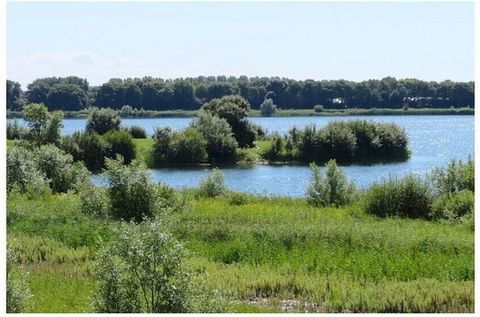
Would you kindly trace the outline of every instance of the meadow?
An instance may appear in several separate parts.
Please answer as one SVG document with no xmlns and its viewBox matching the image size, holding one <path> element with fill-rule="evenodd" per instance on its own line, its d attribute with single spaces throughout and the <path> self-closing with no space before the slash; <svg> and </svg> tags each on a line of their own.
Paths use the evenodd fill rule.
<svg viewBox="0 0 480 317">
<path fill-rule="evenodd" d="M 382 219 L 365 213 L 355 204 L 339 208 L 316 208 L 308 205 L 305 199 L 249 197 L 240 205 L 236 205 L 228 198 L 194 198 L 188 191 L 183 193 L 188 199 L 187 208 L 171 215 L 168 222 L 169 230 L 189 249 L 188 268 L 206 280 L 207 286 L 221 291 L 228 303 L 225 309 L 232 312 L 312 311 L 317 312 L 474 312 L 474 235 L 471 226 L 464 224 L 444 224 L 430 221 L 394 218 Z M 93 312 L 92 295 L 97 285 L 92 275 L 91 262 L 95 256 L 99 239 L 108 240 L 119 221 L 98 219 L 81 213 L 77 193 L 49 194 L 31 199 L 24 195 L 11 195 L 7 202 L 7 238 L 9 245 L 16 250 L 27 272 L 33 295 L 27 304 L 30 312 Z"/>
</svg>

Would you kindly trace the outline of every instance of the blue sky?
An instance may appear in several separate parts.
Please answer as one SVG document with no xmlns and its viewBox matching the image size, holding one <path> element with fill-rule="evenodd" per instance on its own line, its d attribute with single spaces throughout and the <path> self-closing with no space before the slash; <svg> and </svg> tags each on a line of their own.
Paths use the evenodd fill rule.
<svg viewBox="0 0 480 317">
<path fill-rule="evenodd" d="M 361 80 L 389 76 L 430 80 L 453 80 L 468 81 L 474 79 L 474 3 L 392 3 L 161 3 L 58 3 L 11 3 L 7 3 L 7 78 L 21 82 L 23 87 L 38 77 L 74 75 L 87 78 L 92 85 L 100 84 L 113 77 L 121 78 L 150 76 L 168 78 L 204 75 L 220 75 L 275 76 L 299 79 L 336 79 Z"/>
</svg>

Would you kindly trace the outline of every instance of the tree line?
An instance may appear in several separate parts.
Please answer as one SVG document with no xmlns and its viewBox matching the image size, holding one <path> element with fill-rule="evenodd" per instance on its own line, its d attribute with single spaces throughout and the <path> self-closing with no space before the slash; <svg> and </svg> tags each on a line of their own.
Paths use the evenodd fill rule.
<svg viewBox="0 0 480 317">
<path fill-rule="evenodd" d="M 67 77 L 53 77 L 37 79 L 28 85 L 24 92 L 19 83 L 7 79 L 7 110 L 22 110 L 23 105 L 30 103 L 44 103 L 51 110 L 77 111 L 89 107 L 109 107 L 117 110 L 126 105 L 139 109 L 152 110 L 197 110 L 205 103 L 217 98 L 230 95 L 239 95 L 246 99 L 255 110 L 266 100 L 270 98 L 277 107 L 285 109 L 311 109 L 318 104 L 327 109 L 364 108 L 400 108 L 404 107 L 431 108 L 470 107 L 474 105 L 474 82 L 455 82 L 448 80 L 440 82 L 414 79 L 398 79 L 387 77 L 380 80 L 373 79 L 359 82 L 343 80 L 297 80 L 274 77 L 251 77 L 201 76 L 193 78 L 165 79 L 151 77 L 122 79 L 114 78 L 99 86 L 90 86 L 87 80 L 74 76 Z"/>
</svg>

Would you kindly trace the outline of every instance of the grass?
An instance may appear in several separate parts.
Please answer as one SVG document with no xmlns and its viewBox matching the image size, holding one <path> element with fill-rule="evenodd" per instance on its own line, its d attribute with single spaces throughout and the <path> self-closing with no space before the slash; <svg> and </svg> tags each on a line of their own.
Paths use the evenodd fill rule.
<svg viewBox="0 0 480 317">
<path fill-rule="evenodd" d="M 146 138 L 144 139 L 134 139 L 134 143 L 136 152 L 136 158 L 144 162 L 148 167 L 152 167 L 153 165 L 153 159 L 151 155 L 151 151 L 154 144 L 154 139 L 152 138 Z"/>
<path fill-rule="evenodd" d="M 250 197 L 244 205 L 231 205 L 228 198 L 192 200 L 190 209 L 173 214 L 169 222 L 170 229 L 187 247 L 191 255 L 187 264 L 193 272 L 206 275 L 210 287 L 220 289 L 231 296 L 231 304 L 226 308 L 231 312 L 255 312 L 304 311 L 327 312 L 474 312 L 474 234 L 470 227 L 462 224 L 450 225 L 420 220 L 394 218 L 382 219 L 365 214 L 355 205 L 339 208 L 313 208 L 303 199 Z M 92 294 L 97 284 L 91 274 L 91 263 L 98 245 L 98 239 L 109 239 L 113 228 L 118 222 L 102 220 L 82 214 L 79 209 L 77 196 L 72 193 L 60 195 L 50 195 L 29 200 L 23 195 L 10 195 L 7 201 L 7 238 L 10 246 L 17 250 L 29 275 L 33 296 L 28 304 L 30 312 L 92 312 Z"/>
</svg>

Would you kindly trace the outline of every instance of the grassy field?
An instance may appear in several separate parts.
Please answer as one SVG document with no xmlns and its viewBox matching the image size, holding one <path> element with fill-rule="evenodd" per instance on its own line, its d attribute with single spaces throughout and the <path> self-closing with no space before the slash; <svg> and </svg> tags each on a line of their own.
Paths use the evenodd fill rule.
<svg viewBox="0 0 480 317">
<path fill-rule="evenodd" d="M 364 214 L 358 206 L 353 205 L 342 208 L 312 208 L 302 199 L 250 197 L 245 205 L 231 205 L 228 198 L 191 200 L 187 209 L 172 215 L 169 224 L 171 232 L 186 245 L 190 253 L 188 264 L 192 271 L 205 275 L 208 285 L 219 289 L 230 298 L 229 311 L 236 312 L 313 311 L 318 312 L 474 312 L 474 232 L 465 224 L 450 225 L 420 220 L 396 219 L 381 219 Z M 79 198 L 71 193 L 60 195 L 50 195 L 30 201 L 25 195 L 10 195 L 7 202 L 7 242 L 18 251 L 27 271 L 33 295 L 28 308 L 33 312 L 92 312 L 92 294 L 97 284 L 91 275 L 91 262 L 95 255 L 99 238 L 109 239 L 117 222 L 97 219 L 83 214 L 79 211 Z"/>
</svg>

